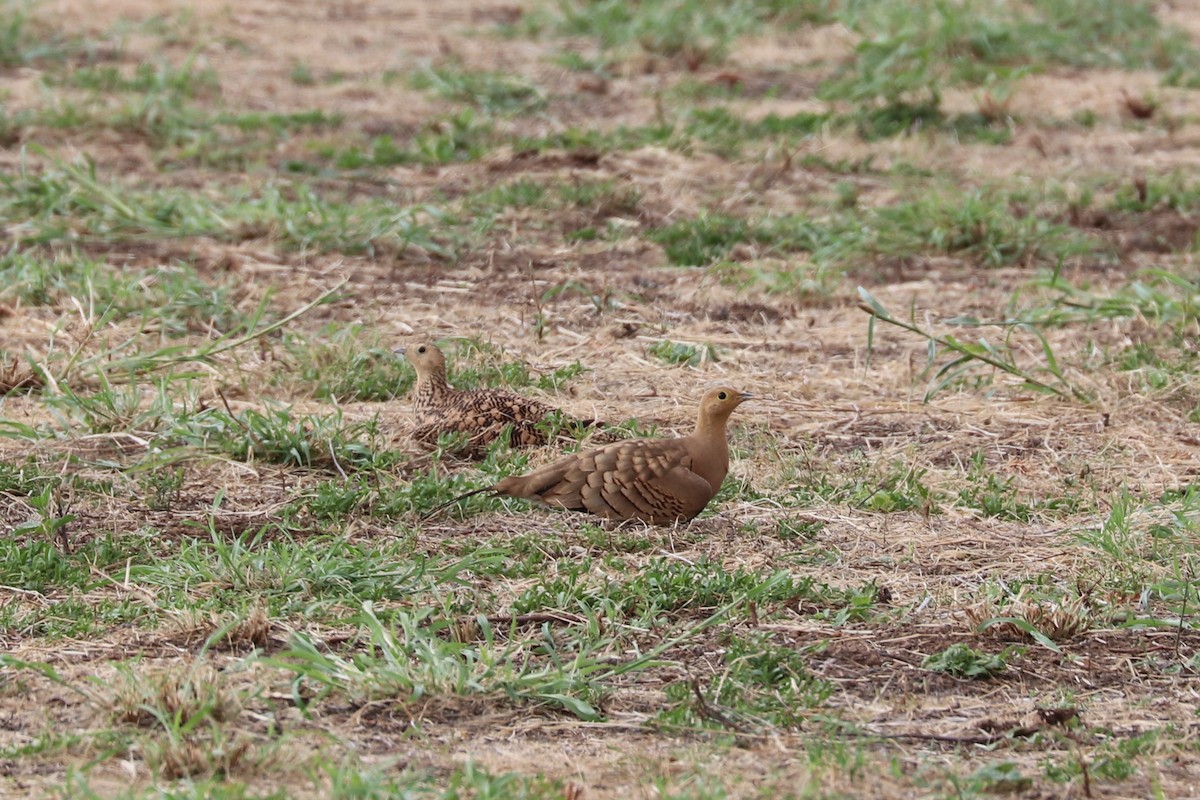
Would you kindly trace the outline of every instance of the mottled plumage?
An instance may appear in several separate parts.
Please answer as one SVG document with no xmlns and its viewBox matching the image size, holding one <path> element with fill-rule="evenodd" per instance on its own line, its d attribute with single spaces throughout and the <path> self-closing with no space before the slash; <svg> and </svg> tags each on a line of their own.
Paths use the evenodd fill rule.
<svg viewBox="0 0 1200 800">
<path fill-rule="evenodd" d="M 448 384 L 444 354 L 433 343 L 422 343 L 409 347 L 396 349 L 415 367 L 417 378 L 414 393 L 414 420 L 413 439 L 423 446 L 433 448 L 442 434 L 463 434 L 467 441 L 460 452 L 465 455 L 477 456 L 508 427 L 510 445 L 517 447 L 539 446 L 546 443 L 545 422 L 558 411 L 547 404 L 499 389 L 483 388 L 471 390 L 459 390 Z M 583 421 L 564 419 L 565 423 L 582 427 L 594 425 L 595 420 Z"/>
<path fill-rule="evenodd" d="M 508 477 L 493 485 L 461 496 L 450 503 L 481 492 L 528 499 L 573 511 L 588 512 L 613 520 L 637 519 L 654 524 L 666 524 L 693 519 L 717 493 L 727 473 L 729 457 L 725 426 L 732 411 L 751 395 L 720 386 L 706 392 L 701 401 L 695 432 L 683 438 L 625 440 L 577 453 L 522 476 Z"/>
</svg>

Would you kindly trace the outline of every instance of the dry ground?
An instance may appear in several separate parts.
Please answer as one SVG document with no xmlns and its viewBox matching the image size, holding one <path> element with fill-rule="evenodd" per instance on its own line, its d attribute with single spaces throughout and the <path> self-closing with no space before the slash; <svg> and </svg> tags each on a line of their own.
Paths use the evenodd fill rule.
<svg viewBox="0 0 1200 800">
<path fill-rule="evenodd" d="M 280 653 L 297 630 L 336 643 L 340 629 L 293 613 L 260 620 L 264 630 L 205 654 L 248 710 L 243 730 L 258 743 L 283 735 L 261 772 L 229 770 L 249 794 L 336 795 L 329 782 L 298 764 L 350 762 L 394 776 L 408 767 L 447 782 L 470 761 L 493 775 L 542 775 L 555 782 L 546 797 L 965 796 L 987 787 L 1025 797 L 1200 797 L 1194 611 L 1147 587 L 1191 583 L 1192 510 L 1132 504 L 1137 538 L 1156 524 L 1180 526 L 1184 556 L 1157 560 L 1140 538 L 1122 558 L 1087 542 L 1120 503 L 1186 490 L 1196 477 L 1195 382 L 1184 368 L 1157 387 L 1139 370 L 1095 366 L 1161 330 L 1153 318 L 1093 319 L 1043 331 L 1086 401 L 1037 394 L 1002 372 L 984 371 L 923 403 L 927 339 L 879 322 L 871 338 L 854 286 L 861 283 L 892 312 L 944 333 L 955 315 L 997 319 L 1023 303 L 1048 305 L 1053 293 L 1030 283 L 1052 265 L 1029 262 L 986 268 L 970 253 L 922 253 L 846 265 L 845 273 L 783 291 L 712 268 L 675 266 L 641 230 L 715 210 L 743 216 L 800 212 L 849 183 L 863 208 L 912 199 L 889 170 L 902 164 L 965 186 L 1117 186 L 1194 169 L 1200 158 L 1200 95 L 1145 72 L 1056 68 L 1024 78 L 1011 93 L 1012 140 L 1000 146 L 927 131 L 866 142 L 851 130 L 823 129 L 787 153 L 767 147 L 733 156 L 653 145 L 613 150 L 495 148 L 482 159 L 439 165 L 391 165 L 311 178 L 353 198 L 442 205 L 518 180 L 547 185 L 609 180 L 638 191 L 637 210 L 508 208 L 476 243 L 450 259 L 413 249 L 375 254 L 283 248 L 278 230 L 249 230 L 245 237 L 81 237 L 75 248 L 119 272 L 186 262 L 246 314 L 263 298 L 284 314 L 339 286 L 336 297 L 288 326 L 311 343 L 355 323 L 388 347 L 421 337 L 478 340 L 539 376 L 578 361 L 586 370 L 560 391 L 530 390 L 574 413 L 686 431 L 701 388 L 718 380 L 756 394 L 734 417 L 733 490 L 688 529 L 598 532 L 577 519 L 515 505 L 431 519 L 357 517 L 338 535 L 367 547 L 389 543 L 436 557 L 538 541 L 552 570 L 573 557 L 592 557 L 597 577 L 625 578 L 658 559 L 812 578 L 838 590 L 877 586 L 871 614 L 849 618 L 793 600 L 738 610 L 720 629 L 763 633 L 800 653 L 832 693 L 793 726 L 724 725 L 717 709 L 700 729 L 672 730 L 660 721 L 667 684 L 720 678 L 723 639 L 698 633 L 664 654 L 665 666 L 611 679 L 601 721 L 582 721 L 559 710 L 464 697 L 405 703 L 334 701 L 301 715 L 279 670 L 248 655 Z M 564 41 L 493 33 L 531 10 L 510 2 L 320 2 L 253 0 L 192 5 L 161 0 L 44 0 L 35 19 L 106 43 L 123 24 L 118 64 L 195 56 L 216 72 L 222 106 L 246 111 L 339 113 L 344 122 L 326 137 L 404 136 L 459 106 L 402 79 L 424 64 L 444 62 L 526 76 L 552 98 L 540 113 L 504 118 L 505 131 L 534 137 L 565 128 L 653 125 L 665 90 L 684 79 L 778 87 L 734 96 L 728 105 L 749 119 L 826 108 L 812 94 L 820 74 L 784 65 L 834 62 L 851 54 L 855 37 L 840 26 L 804 27 L 741 39 L 721 66 L 629 59 L 596 87 L 550 58 Z M 44 635 L 32 624 L 0 627 L 2 650 L 22 663 L 52 665 L 57 680 L 29 668 L 0 673 L 0 791 L 6 796 L 114 796 L 172 785 L 160 759 L 87 736 L 47 756 L 23 751 L 50 731 L 94 732 L 114 727 L 101 694 L 124 681 L 121 664 L 141 675 L 190 668 L 213 627 L 208 610 L 189 615 L 108 562 L 88 591 L 0 587 L 10 619 L 33 619 L 62 601 L 140 603 L 154 624 L 126 620 L 83 635 Z M 151 529 L 169 551 L 213 530 L 229 540 L 279 519 L 283 507 L 336 474 L 223 457 L 190 461 L 174 508 L 155 511 L 123 494 L 77 502 L 71 545 Z M 282 139 L 252 170 L 216 170 L 186 159 L 168 164 L 148 137 L 115 130 L 75 131 L 31 124 L 0 151 L 0 170 L 89 156 L 100 174 L 140 187 L 252 191 L 313 150 L 305 135 Z M 1194 280 L 1195 213 L 1163 206 L 1143 213 L 1079 221 L 1116 255 L 1065 260 L 1061 278 L 1100 297 L 1120 293 L 1143 268 L 1161 266 Z M 216 357 L 195 383 L 201 405 L 245 411 L 275 399 L 306 415 L 333 410 L 308 390 L 294 355 L 270 337 Z M 98 352 L 137 330 L 135 322 L 95 330 L 86 301 L 35 306 L 0 293 L 2 349 L 48 359 L 62 347 Z M 98 480 L 144 455 L 147 437 L 118 425 L 107 435 L 0 441 L 8 463 L 61 464 L 65 452 L 83 456 L 71 472 Z M 406 441 L 407 398 L 339 403 L 346 421 L 380 420 L 382 450 L 404 454 L 393 471 L 401 483 L 429 465 Z M 959 641 L 991 654 L 1019 646 L 1001 677 L 981 681 L 928 671 L 921 660 Z M 499 614 L 542 578 L 479 574 L 463 578 L 485 612 Z M 884 508 L 872 494 L 810 491 L 802 507 L 788 492 L 854 476 L 920 495 L 911 508 Z M 43 72 L 37 64 L 0 71 L 9 114 L 48 102 Z M 36 427 L 54 423 L 42 391 L 7 396 L 0 410 L 6 420 Z M 662 341 L 713 346 L 719 358 L 690 366 L 664 364 L 649 348 Z M 962 497 L 996 475 L 998 497 L 1033 508 L 1008 519 Z M 789 267 L 791 259 L 744 243 L 729 260 L 764 275 Z M 1060 652 L 1009 626 L 978 630 L 992 616 L 1041 620 Z M 627 226 L 629 235 L 574 242 L 566 234 L 595 221 Z M 1176 2 L 1161 10 L 1166 20 L 1196 30 L 1200 3 Z M 1124 97 L 1152 94 L 1159 105 L 1151 120 L 1131 120 Z M 971 784 L 981 767 L 1009 763 L 1024 779 Z M 980 92 L 949 90 L 944 108 L 972 112 Z M 1013 348 L 1021 364 L 1040 359 L 1040 343 L 1020 333 Z M 27 498 L 5 496 L 10 525 L 31 516 Z M 872 171 L 839 173 L 802 157 L 834 164 L 872 159 Z M 1128 774 L 1089 774 L 1085 766 L 1128 758 Z M 671 619 L 675 633 L 716 610 L 691 608 Z M 1083 110 L 1099 118 L 1091 128 L 1061 123 Z M 474 467 L 448 460 L 437 469 L 472 476 Z M 1159 626 L 1122 624 L 1137 613 L 1164 620 Z M 1070 497 L 1076 506 L 1054 511 L 1043 502 Z M 781 519 L 807 533 L 780 536 Z M 315 79 L 297 83 L 298 63 Z"/>
</svg>

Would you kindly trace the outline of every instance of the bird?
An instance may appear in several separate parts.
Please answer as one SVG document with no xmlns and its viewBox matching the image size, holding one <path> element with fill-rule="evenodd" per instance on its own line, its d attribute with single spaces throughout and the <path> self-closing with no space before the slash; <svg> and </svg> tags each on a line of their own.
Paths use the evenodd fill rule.
<svg viewBox="0 0 1200 800">
<path fill-rule="evenodd" d="M 478 456 L 507 429 L 509 445 L 516 447 L 540 446 L 547 442 L 547 428 L 559 411 L 550 405 L 503 390 L 490 388 L 459 390 L 450 385 L 447 380 L 445 356 L 438 346 L 430 342 L 422 342 L 412 346 L 396 348 L 394 352 L 405 357 L 414 368 L 417 376 L 414 397 L 415 425 L 411 435 L 415 441 L 428 448 L 436 447 L 442 434 L 462 434 L 466 441 L 452 449 L 461 455 Z M 598 420 L 577 420 L 562 418 L 564 425 L 570 428 L 585 428 L 599 425 Z"/>
<path fill-rule="evenodd" d="M 690 435 L 678 438 L 650 438 L 622 440 L 570 455 L 524 475 L 507 477 L 494 484 L 463 494 L 432 509 L 426 518 L 449 505 L 481 493 L 532 500 L 547 506 L 591 513 L 613 521 L 639 520 L 653 525 L 688 522 L 701 512 L 718 492 L 728 470 L 729 458 L 726 425 L 732 412 L 753 395 L 721 385 L 705 392 L 701 399 L 695 429 Z"/>
</svg>

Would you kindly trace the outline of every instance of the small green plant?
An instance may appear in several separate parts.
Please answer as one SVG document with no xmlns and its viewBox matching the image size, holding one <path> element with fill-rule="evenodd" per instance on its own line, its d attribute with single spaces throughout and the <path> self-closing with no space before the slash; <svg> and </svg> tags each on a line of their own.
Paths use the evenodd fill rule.
<svg viewBox="0 0 1200 800">
<path fill-rule="evenodd" d="M 300 86 L 310 86 L 315 85 L 316 81 L 311 68 L 306 64 L 302 62 L 298 62 L 293 65 L 290 74 L 290 78 L 293 84 Z"/>
<path fill-rule="evenodd" d="M 695 345 L 662 340 L 648 347 L 648 353 L 666 364 L 696 367 L 719 360 L 716 349 L 712 344 Z"/>
<path fill-rule="evenodd" d="M 1011 794 L 1028 790 L 1033 784 L 1032 778 L 1022 773 L 1018 765 L 1012 762 L 1005 761 L 982 766 L 969 777 L 969 783 L 979 791 L 986 792 L 990 794 Z"/>
<path fill-rule="evenodd" d="M 184 469 L 179 466 L 167 465 L 151 469 L 138 475 L 138 483 L 144 504 L 151 510 L 170 511 L 180 498 L 186 474 Z"/>
<path fill-rule="evenodd" d="M 45 542 L 59 542 L 65 551 L 70 551 L 70 540 L 68 534 L 68 526 L 76 519 L 76 515 L 70 511 L 73 493 L 71 484 L 67 481 L 47 481 L 40 493 L 28 495 L 27 500 L 34 513 L 33 517 L 15 526 L 12 532 L 18 536 L 30 536 Z"/>
<path fill-rule="evenodd" d="M 956 643 L 942 651 L 928 656 L 922 662 L 922 667 L 935 672 L 942 672 L 961 678 L 984 679 L 993 677 L 1004 672 L 1008 666 L 1003 655 L 991 655 L 978 651 L 963 643 Z"/>
</svg>

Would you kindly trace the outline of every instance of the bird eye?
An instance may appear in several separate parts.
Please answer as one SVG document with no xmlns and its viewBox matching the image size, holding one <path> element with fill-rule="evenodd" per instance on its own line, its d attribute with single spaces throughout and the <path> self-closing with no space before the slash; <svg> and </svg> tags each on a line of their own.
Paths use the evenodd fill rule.
<svg viewBox="0 0 1200 800">
<path fill-rule="evenodd" d="M 417 351 L 419 353 L 425 353 L 426 351 L 426 347 L 424 346 L 420 346 Z"/>
<path fill-rule="evenodd" d="M 721 391 L 718 395 L 718 399 L 721 400 L 725 400 L 729 397 L 725 391 Z"/>
</svg>

